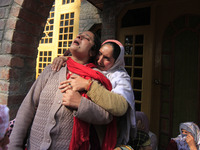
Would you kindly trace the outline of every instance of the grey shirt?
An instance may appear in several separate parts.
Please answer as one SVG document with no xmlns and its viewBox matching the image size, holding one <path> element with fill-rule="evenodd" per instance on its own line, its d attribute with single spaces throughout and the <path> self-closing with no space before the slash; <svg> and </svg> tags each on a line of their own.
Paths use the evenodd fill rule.
<svg viewBox="0 0 200 150">
<path fill-rule="evenodd" d="M 64 150 L 68 149 L 71 138 L 72 131 L 73 127 L 73 118 L 74 116 L 80 119 L 89 123 L 101 125 L 102 124 L 107 124 L 112 121 L 112 117 L 110 114 L 100 107 L 86 98 L 82 97 L 81 103 L 77 111 L 62 105 L 62 94 L 58 88 L 59 83 L 66 80 L 67 67 L 62 67 L 59 72 L 53 71 L 50 66 L 47 66 L 35 82 L 28 93 L 21 105 L 17 114 L 16 119 L 15 125 L 11 134 L 10 139 L 10 143 L 8 146 L 8 150 L 22 150 L 28 138 L 28 150 L 48 150 L 46 149 L 55 150 Z"/>
</svg>

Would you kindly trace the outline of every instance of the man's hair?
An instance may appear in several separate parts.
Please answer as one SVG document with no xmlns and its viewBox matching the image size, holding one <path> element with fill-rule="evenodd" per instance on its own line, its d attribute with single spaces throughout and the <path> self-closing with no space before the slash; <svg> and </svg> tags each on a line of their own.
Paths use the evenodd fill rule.
<svg viewBox="0 0 200 150">
<path fill-rule="evenodd" d="M 99 36 L 95 33 L 91 31 L 89 32 L 92 32 L 94 35 L 94 42 L 93 40 L 94 44 L 92 47 L 90 51 L 92 55 L 91 57 L 90 55 L 89 62 L 90 63 L 95 63 L 97 57 L 99 53 L 99 50 L 101 46 L 101 42 Z"/>
</svg>

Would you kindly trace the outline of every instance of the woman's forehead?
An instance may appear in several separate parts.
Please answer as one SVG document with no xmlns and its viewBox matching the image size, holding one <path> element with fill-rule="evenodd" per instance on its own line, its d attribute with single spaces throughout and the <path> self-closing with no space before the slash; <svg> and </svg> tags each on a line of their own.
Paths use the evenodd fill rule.
<svg viewBox="0 0 200 150">
<path fill-rule="evenodd" d="M 104 44 L 106 45 L 103 45 L 100 49 L 101 52 L 107 55 L 111 55 L 112 57 L 113 53 L 113 49 L 112 45 L 108 44 Z"/>
<path fill-rule="evenodd" d="M 84 31 L 84 32 L 78 34 L 80 35 L 84 35 L 88 37 L 93 40 L 94 40 L 94 34 L 92 32 L 88 31 Z"/>
</svg>

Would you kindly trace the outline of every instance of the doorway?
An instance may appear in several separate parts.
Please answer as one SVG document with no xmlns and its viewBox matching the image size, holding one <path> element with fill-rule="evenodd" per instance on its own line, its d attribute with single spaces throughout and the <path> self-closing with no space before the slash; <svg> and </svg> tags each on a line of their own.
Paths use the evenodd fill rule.
<svg viewBox="0 0 200 150">
<path fill-rule="evenodd" d="M 121 41 L 125 48 L 125 67 L 129 75 L 130 75 L 133 89 L 135 98 L 136 111 L 143 111 L 148 117 L 150 121 L 151 117 L 151 106 L 152 98 L 151 100 L 152 90 L 152 75 L 153 53 L 153 41 L 152 18 L 152 8 L 148 5 L 143 5 L 141 6 L 137 5 L 129 6 L 122 11 L 119 18 L 118 23 L 118 37 L 119 41 Z"/>
<path fill-rule="evenodd" d="M 166 30 L 163 38 L 162 51 L 162 65 L 161 63 L 162 70 L 161 91 L 161 100 L 160 123 L 160 131 L 159 135 L 160 143 L 160 148 L 164 149 L 168 143 L 171 137 L 176 137 L 179 133 L 179 123 L 191 121 L 199 124 L 199 110 L 198 112 L 199 104 L 199 60 L 200 38 L 200 30 L 198 27 L 200 24 L 200 17 L 191 15 L 185 15 L 180 17 L 175 20 L 168 26 Z"/>
</svg>

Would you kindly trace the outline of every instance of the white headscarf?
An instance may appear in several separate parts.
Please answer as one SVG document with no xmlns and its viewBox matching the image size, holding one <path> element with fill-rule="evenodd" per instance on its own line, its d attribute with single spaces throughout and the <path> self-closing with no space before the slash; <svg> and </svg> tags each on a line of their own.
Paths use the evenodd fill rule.
<svg viewBox="0 0 200 150">
<path fill-rule="evenodd" d="M 189 147 L 186 141 L 185 142 L 186 137 L 183 133 L 182 135 L 182 129 L 186 130 L 191 133 L 194 138 L 197 148 L 197 150 L 199 150 L 200 148 L 200 132 L 199 128 L 195 123 L 191 122 L 184 122 L 186 123 L 181 123 L 179 127 L 180 135 L 178 135 L 178 137 L 172 139 L 175 141 L 176 141 L 178 149 L 179 150 L 183 149 L 187 149 L 189 150 Z"/>
<path fill-rule="evenodd" d="M 122 95 L 127 101 L 130 107 L 127 112 L 127 116 L 126 120 L 128 121 L 124 122 L 127 124 L 126 129 L 124 129 L 124 132 L 126 132 L 126 136 L 121 139 L 122 144 L 126 144 L 127 143 L 129 139 L 130 129 L 132 129 L 132 137 L 136 136 L 136 125 L 135 108 L 135 104 L 133 90 L 131 84 L 130 77 L 126 71 L 125 69 L 124 54 L 124 48 L 122 44 L 119 41 L 115 40 L 107 40 L 101 45 L 103 45 L 109 42 L 113 42 L 119 45 L 119 46 L 121 50 L 119 55 L 115 63 L 110 69 L 106 71 L 102 71 L 102 72 L 110 81 L 112 85 L 112 92 Z"/>
<path fill-rule="evenodd" d="M 5 105 L 0 105 L 0 140 L 3 139 L 7 129 L 9 126 L 9 110 L 7 106 Z"/>
</svg>

